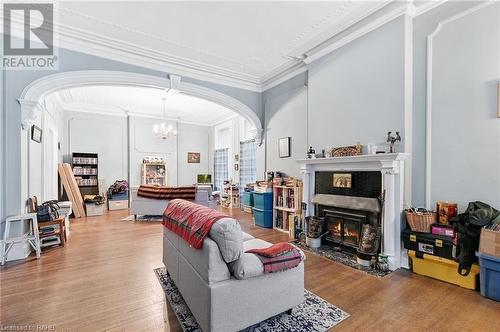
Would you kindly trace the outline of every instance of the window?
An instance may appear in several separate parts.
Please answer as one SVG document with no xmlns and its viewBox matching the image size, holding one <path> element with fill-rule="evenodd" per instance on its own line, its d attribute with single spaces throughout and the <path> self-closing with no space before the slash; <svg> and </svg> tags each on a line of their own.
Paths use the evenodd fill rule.
<svg viewBox="0 0 500 332">
<path fill-rule="evenodd" d="M 222 190 L 224 181 L 229 179 L 228 164 L 228 151 L 227 147 L 222 149 L 216 149 L 214 152 L 214 190 Z"/>
<path fill-rule="evenodd" d="M 255 140 L 248 140 L 250 141 L 240 142 L 240 185 L 243 189 L 248 183 L 252 183 L 256 181 L 256 145 Z"/>
</svg>

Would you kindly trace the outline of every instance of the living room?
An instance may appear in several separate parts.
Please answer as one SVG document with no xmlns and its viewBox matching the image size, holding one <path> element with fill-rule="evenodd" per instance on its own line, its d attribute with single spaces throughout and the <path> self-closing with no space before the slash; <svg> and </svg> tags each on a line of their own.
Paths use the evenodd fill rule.
<svg viewBox="0 0 500 332">
<path fill-rule="evenodd" d="M 500 2 L 453 1 L 199 2 L 140 1 L 30 3 L 10 0 L 2 5 L 2 101 L 0 154 L 1 325 L 4 330 L 291 331 L 366 330 L 499 330 L 500 291 L 500 72 Z"/>
</svg>

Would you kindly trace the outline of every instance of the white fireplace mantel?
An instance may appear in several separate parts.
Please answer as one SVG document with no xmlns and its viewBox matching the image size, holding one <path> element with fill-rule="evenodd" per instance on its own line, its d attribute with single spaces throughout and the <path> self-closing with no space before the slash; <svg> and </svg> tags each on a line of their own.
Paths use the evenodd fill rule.
<svg viewBox="0 0 500 332">
<path fill-rule="evenodd" d="M 402 213 L 406 203 L 404 196 L 405 189 L 404 178 L 404 161 L 409 158 L 409 154 L 403 153 L 390 153 L 386 154 L 365 155 L 346 157 L 324 158 L 302 159 L 297 161 L 300 165 L 303 182 L 303 202 L 307 204 L 305 216 L 314 215 L 314 207 L 311 202 L 315 192 L 315 173 L 319 171 L 380 171 L 382 174 L 382 189 L 385 194 L 385 201 L 382 218 L 382 250 L 389 258 L 389 263 L 391 270 L 401 267 L 408 267 L 407 255 L 402 249 L 400 236 L 402 227 Z"/>
</svg>

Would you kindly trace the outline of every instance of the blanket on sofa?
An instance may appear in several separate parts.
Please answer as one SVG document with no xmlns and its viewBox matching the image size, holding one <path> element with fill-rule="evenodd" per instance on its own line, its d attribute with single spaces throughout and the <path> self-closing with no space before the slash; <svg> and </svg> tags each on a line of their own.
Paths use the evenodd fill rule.
<svg viewBox="0 0 500 332">
<path fill-rule="evenodd" d="M 264 273 L 272 273 L 294 268 L 294 267 L 298 266 L 303 259 L 301 252 L 294 246 L 286 242 L 282 242 L 273 245 L 267 248 L 253 249 L 247 250 L 246 253 L 253 253 L 259 258 L 263 265 L 264 269 Z"/>
<path fill-rule="evenodd" d="M 203 206 L 181 199 L 175 199 L 170 201 L 163 215 L 163 225 L 168 229 L 181 237 L 196 249 L 201 249 L 203 245 L 204 240 L 210 231 L 213 224 L 220 219 L 228 217 L 228 216 L 210 208 Z"/>
<path fill-rule="evenodd" d="M 139 196 L 156 199 L 195 199 L 196 193 L 196 186 L 173 187 L 169 187 L 154 185 L 140 185 L 137 194 Z"/>
</svg>

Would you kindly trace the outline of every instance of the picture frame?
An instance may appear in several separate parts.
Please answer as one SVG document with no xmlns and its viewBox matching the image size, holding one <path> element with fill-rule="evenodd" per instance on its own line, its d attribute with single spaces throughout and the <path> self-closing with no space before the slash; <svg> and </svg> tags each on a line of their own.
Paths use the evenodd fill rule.
<svg viewBox="0 0 500 332">
<path fill-rule="evenodd" d="M 352 188 L 352 174 L 350 173 L 334 173 L 333 176 L 333 187 L 336 188 Z"/>
<path fill-rule="evenodd" d="M 235 163 L 234 165 L 234 169 L 235 171 L 239 171 L 239 164 Z"/>
<path fill-rule="evenodd" d="M 39 127 L 35 125 L 32 125 L 31 130 L 31 139 L 36 142 L 39 143 L 41 143 L 42 139 L 42 129 Z"/>
<path fill-rule="evenodd" d="M 188 152 L 187 161 L 189 163 L 200 163 L 200 157 L 201 159 L 200 153 L 196 152 Z"/>
<path fill-rule="evenodd" d="M 284 138 L 280 138 L 278 142 L 279 158 L 286 158 L 291 157 L 291 137 L 282 137 Z"/>
</svg>

